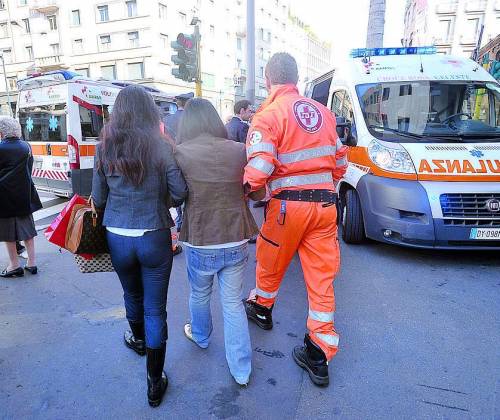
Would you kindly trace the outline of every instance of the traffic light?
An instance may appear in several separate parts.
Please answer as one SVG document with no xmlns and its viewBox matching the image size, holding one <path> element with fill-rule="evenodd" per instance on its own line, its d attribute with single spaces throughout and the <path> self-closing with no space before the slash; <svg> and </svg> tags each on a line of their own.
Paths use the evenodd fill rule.
<svg viewBox="0 0 500 420">
<path fill-rule="evenodd" d="M 171 57 L 173 63 L 177 66 L 172 69 L 172 74 L 177 78 L 189 82 L 197 81 L 199 63 L 198 50 L 198 40 L 196 36 L 179 33 L 176 41 L 171 42 L 171 46 L 174 50 L 177 53 Z"/>
<path fill-rule="evenodd" d="M 492 61 L 490 67 L 490 73 L 496 80 L 500 80 L 500 61 Z"/>
</svg>

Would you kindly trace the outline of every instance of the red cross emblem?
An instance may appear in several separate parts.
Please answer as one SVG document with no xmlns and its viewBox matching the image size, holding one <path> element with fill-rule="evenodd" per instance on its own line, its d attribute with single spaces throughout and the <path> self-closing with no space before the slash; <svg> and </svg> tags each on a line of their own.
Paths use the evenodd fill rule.
<svg viewBox="0 0 500 420">
<path fill-rule="evenodd" d="M 323 122 L 323 117 L 318 107 L 314 104 L 305 100 L 299 100 L 293 104 L 293 109 L 296 120 L 300 127 L 309 133 L 314 133 L 318 131 L 322 126 Z"/>
</svg>

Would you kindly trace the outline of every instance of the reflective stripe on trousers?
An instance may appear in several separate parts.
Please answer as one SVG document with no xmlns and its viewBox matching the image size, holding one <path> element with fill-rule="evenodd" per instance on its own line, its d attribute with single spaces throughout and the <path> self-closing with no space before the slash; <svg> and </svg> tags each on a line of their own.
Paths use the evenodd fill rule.
<svg viewBox="0 0 500 420">
<path fill-rule="evenodd" d="M 328 172 L 326 173 L 303 175 L 299 175 L 280 178 L 270 182 L 269 186 L 272 193 L 273 192 L 282 188 L 310 185 L 328 183 L 333 183 L 333 178 L 332 173 Z"/>
<path fill-rule="evenodd" d="M 262 158 L 257 156 L 258 157 L 254 157 L 248 162 L 248 166 L 253 168 L 268 175 L 270 175 L 274 172 L 275 168 L 275 166 L 271 163 Z"/>
<path fill-rule="evenodd" d="M 329 334 L 315 333 L 315 335 L 317 338 L 325 343 L 330 346 L 337 347 L 338 347 L 339 343 L 339 338 L 337 334 L 335 333 L 332 335 Z"/>
<path fill-rule="evenodd" d="M 330 322 L 334 323 L 334 312 L 326 312 L 316 311 L 309 309 L 309 318 L 310 318 L 316 321 L 330 323 Z"/>
<path fill-rule="evenodd" d="M 264 297 L 262 298 L 272 299 L 276 297 L 278 293 L 278 291 L 274 292 L 268 292 L 261 290 L 263 289 L 256 288 L 256 295 L 259 296 Z"/>
</svg>

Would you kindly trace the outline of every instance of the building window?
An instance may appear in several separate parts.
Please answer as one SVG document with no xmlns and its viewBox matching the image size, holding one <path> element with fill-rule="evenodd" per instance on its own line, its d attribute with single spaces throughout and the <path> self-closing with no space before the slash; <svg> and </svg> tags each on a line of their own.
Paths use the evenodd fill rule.
<svg viewBox="0 0 500 420">
<path fill-rule="evenodd" d="M 265 29 L 261 28 L 259 30 L 259 38 L 260 40 L 264 40 L 264 30 Z"/>
<path fill-rule="evenodd" d="M 138 31 L 128 32 L 128 38 L 130 42 L 130 46 L 133 48 L 139 47 L 139 35 Z"/>
<path fill-rule="evenodd" d="M 142 62 L 138 63 L 129 63 L 128 66 L 128 71 L 129 79 L 132 80 L 140 80 L 144 78 L 144 64 L 145 63 Z"/>
<path fill-rule="evenodd" d="M 32 46 L 27 46 L 26 48 L 26 52 L 28 59 L 28 60 L 32 61 L 34 57 L 33 54 L 33 50 Z"/>
<path fill-rule="evenodd" d="M 109 21 L 108 5 L 103 5 L 102 6 L 98 6 L 97 9 L 98 9 L 100 22 L 104 22 Z"/>
<path fill-rule="evenodd" d="M 2 54 L 4 62 L 5 63 L 7 64 L 12 62 L 12 53 L 11 49 L 6 49 L 2 51 Z"/>
<path fill-rule="evenodd" d="M 169 42 L 169 38 L 168 35 L 164 34 L 160 34 L 161 44 L 162 42 L 162 48 L 166 50 L 166 49 L 170 48 Z"/>
<path fill-rule="evenodd" d="M 166 20 L 167 18 L 167 7 L 165 4 L 159 3 L 159 18 L 163 20 Z"/>
<path fill-rule="evenodd" d="M 241 69 L 242 61 L 241 59 L 237 59 L 237 68 L 240 69 Z"/>
<path fill-rule="evenodd" d="M 75 39 L 73 42 L 73 51 L 75 54 L 79 54 L 83 52 L 83 39 Z"/>
<path fill-rule="evenodd" d="M 404 85 L 400 85 L 400 91 L 399 96 L 407 96 L 412 95 L 412 85 L 410 84 L 406 84 Z"/>
<path fill-rule="evenodd" d="M 452 21 L 451 19 L 448 19 L 444 20 L 440 20 L 439 23 L 439 27 L 438 32 L 440 41 L 443 42 L 447 42 L 451 39 L 452 25 Z"/>
<path fill-rule="evenodd" d="M 179 18 L 181 22 L 181 23 L 186 24 L 186 14 L 181 12 L 179 12 Z"/>
<path fill-rule="evenodd" d="M 0 26 L 0 36 L 3 37 L 8 37 L 8 30 L 7 23 L 1 23 Z"/>
<path fill-rule="evenodd" d="M 215 34 L 215 27 L 214 25 L 210 25 L 209 29 L 211 37 L 212 36 L 216 35 Z"/>
<path fill-rule="evenodd" d="M 111 80 L 116 79 L 116 73 L 115 66 L 113 65 L 109 65 L 107 66 L 101 66 L 101 73 L 103 78 Z"/>
<path fill-rule="evenodd" d="M 5 2 L 6 4 L 5 0 L 0 0 L 0 10 L 6 9 L 5 8 Z"/>
<path fill-rule="evenodd" d="M 57 30 L 57 19 L 56 15 L 49 15 L 51 16 L 47 16 L 47 18 L 49 22 L 49 27 L 51 31 L 53 31 Z"/>
<path fill-rule="evenodd" d="M 30 24 L 29 20 L 27 17 L 26 19 L 22 19 L 22 23 L 23 22 L 26 33 L 31 33 Z"/>
<path fill-rule="evenodd" d="M 241 51 L 242 49 L 242 39 L 239 37 L 237 37 L 237 49 Z"/>
<path fill-rule="evenodd" d="M 264 67 L 262 66 L 260 66 L 259 71 L 259 77 L 263 78 L 264 76 Z"/>
<path fill-rule="evenodd" d="M 262 48 L 259 49 L 259 54 L 258 56 L 260 59 L 264 59 L 264 49 Z"/>
<path fill-rule="evenodd" d="M 56 44 L 50 44 L 50 47 L 53 55 L 56 56 L 60 55 L 60 47 L 59 43 L 54 43 Z"/>
<path fill-rule="evenodd" d="M 88 77 L 90 76 L 89 69 L 90 68 L 77 68 L 76 67 L 75 72 L 83 76 Z"/>
<path fill-rule="evenodd" d="M 108 50 L 110 47 L 111 42 L 111 38 L 110 35 L 101 35 L 100 38 L 101 50 Z"/>
<path fill-rule="evenodd" d="M 472 41 L 476 42 L 476 36 L 478 32 L 480 24 L 480 18 L 478 17 L 476 18 L 467 19 L 467 23 L 465 32 L 466 39 Z"/>
<path fill-rule="evenodd" d="M 80 10 L 72 10 L 72 25 L 74 26 L 78 26 L 81 24 L 80 19 Z"/>
<path fill-rule="evenodd" d="M 8 77 L 9 90 L 12 91 L 18 90 L 17 89 L 17 78 L 15 77 Z"/>
<path fill-rule="evenodd" d="M 19 4 L 21 5 L 19 6 L 26 6 L 27 4 L 27 0 L 20 0 Z"/>
<path fill-rule="evenodd" d="M 127 11 L 128 17 L 133 17 L 137 16 L 137 4 L 136 0 L 128 0 L 127 2 L 126 0 Z"/>
</svg>

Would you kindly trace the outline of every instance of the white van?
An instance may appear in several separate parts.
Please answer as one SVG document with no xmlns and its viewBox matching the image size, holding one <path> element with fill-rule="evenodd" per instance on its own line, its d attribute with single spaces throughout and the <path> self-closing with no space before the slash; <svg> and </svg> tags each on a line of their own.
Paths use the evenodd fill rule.
<svg viewBox="0 0 500 420">
<path fill-rule="evenodd" d="M 473 60 L 437 54 L 434 47 L 354 49 L 347 64 L 309 83 L 305 95 L 327 105 L 337 117 L 337 131 L 343 143 L 349 146 L 349 166 L 346 175 L 337 185 L 340 201 L 340 219 L 343 229 L 342 236 L 346 243 L 361 243 L 365 237 L 380 241 L 413 247 L 460 249 L 500 249 L 500 84 Z"/>
</svg>

